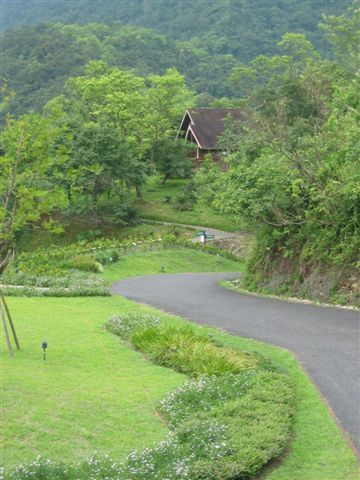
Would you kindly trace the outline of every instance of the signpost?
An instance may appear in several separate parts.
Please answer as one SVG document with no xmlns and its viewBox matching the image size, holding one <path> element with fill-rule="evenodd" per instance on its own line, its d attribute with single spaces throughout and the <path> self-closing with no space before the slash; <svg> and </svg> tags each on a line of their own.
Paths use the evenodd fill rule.
<svg viewBox="0 0 360 480">
<path fill-rule="evenodd" d="M 196 235 L 200 237 L 200 242 L 204 244 L 205 246 L 207 240 L 213 240 L 215 239 L 215 235 L 211 234 L 209 234 L 204 230 L 202 231 L 200 231 L 196 232 Z"/>
</svg>

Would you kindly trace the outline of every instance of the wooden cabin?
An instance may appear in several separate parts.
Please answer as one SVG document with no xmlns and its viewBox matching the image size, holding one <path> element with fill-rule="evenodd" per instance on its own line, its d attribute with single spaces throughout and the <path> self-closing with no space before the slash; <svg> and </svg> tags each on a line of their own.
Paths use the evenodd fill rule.
<svg viewBox="0 0 360 480">
<path fill-rule="evenodd" d="M 186 110 L 177 135 L 178 138 L 182 138 L 196 145 L 196 149 L 194 152 L 194 157 L 196 160 L 196 164 L 200 164 L 206 154 L 210 153 L 215 161 L 221 161 L 221 153 L 226 150 L 226 146 L 219 147 L 220 139 L 225 129 L 226 119 L 230 114 L 235 121 L 240 120 L 244 117 L 239 109 L 213 108 L 196 108 Z"/>
</svg>

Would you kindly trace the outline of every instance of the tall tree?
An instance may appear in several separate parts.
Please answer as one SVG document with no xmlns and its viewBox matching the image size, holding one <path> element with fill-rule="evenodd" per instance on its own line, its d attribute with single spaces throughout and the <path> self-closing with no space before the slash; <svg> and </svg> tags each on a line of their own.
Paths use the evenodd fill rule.
<svg viewBox="0 0 360 480">
<path fill-rule="evenodd" d="M 67 160 L 66 153 L 61 146 L 57 147 L 53 144 L 59 132 L 52 126 L 48 120 L 36 114 L 28 114 L 16 120 L 9 119 L 8 124 L 1 137 L 0 174 L 0 274 L 4 271 L 15 249 L 16 235 L 26 226 L 35 222 L 42 222 L 46 228 L 54 228 L 54 224 L 47 215 L 55 209 L 60 208 L 66 205 L 66 198 L 64 192 L 54 181 L 57 165 Z"/>
</svg>

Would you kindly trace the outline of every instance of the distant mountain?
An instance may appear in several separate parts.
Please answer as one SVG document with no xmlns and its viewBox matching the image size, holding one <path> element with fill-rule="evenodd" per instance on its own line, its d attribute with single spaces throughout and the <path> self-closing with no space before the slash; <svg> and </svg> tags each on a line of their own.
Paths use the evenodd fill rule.
<svg viewBox="0 0 360 480">
<path fill-rule="evenodd" d="M 3 30 L 1 56 L 2 77 L 6 80 L 9 90 L 15 90 L 16 96 L 10 101 L 9 108 L 12 113 L 18 114 L 33 109 L 40 109 L 50 98 L 61 93 L 64 83 L 69 76 L 82 75 L 84 64 L 93 59 L 101 59 L 111 65 L 133 70 L 136 74 L 163 73 L 166 68 L 174 66 L 185 75 L 187 84 L 202 96 L 201 105 L 206 106 L 212 99 L 237 95 L 229 81 L 231 70 L 242 62 L 246 62 L 260 54 L 271 55 L 276 52 L 276 44 L 285 32 L 305 33 L 319 50 L 325 52 L 328 48 L 324 38 L 317 26 L 323 14 L 338 14 L 346 10 L 351 0 L 75 0 L 1 0 L 1 26 Z"/>
<path fill-rule="evenodd" d="M 273 54 L 275 44 L 283 34 L 290 31 L 308 34 L 310 40 L 319 48 L 326 48 L 317 26 L 323 14 L 337 14 L 347 8 L 351 0 L 135 0 L 2 0 L 2 26 L 3 30 L 20 25 L 34 25 L 44 22 L 79 23 L 84 24 L 95 22 L 111 25 L 115 22 L 149 28 L 153 29 L 174 39 L 182 40 L 199 39 L 199 46 L 205 45 L 212 53 L 231 53 L 245 62 L 259 54 Z"/>
<path fill-rule="evenodd" d="M 231 96 L 234 91 L 228 80 L 232 69 L 239 63 L 231 54 L 211 54 L 204 48 L 194 46 L 189 42 L 177 42 L 151 30 L 138 27 L 113 25 L 109 26 L 94 23 L 87 25 L 44 24 L 34 27 L 19 27 L 6 31 L 3 36 L 0 57 L 2 76 L 5 80 L 9 91 L 15 91 L 15 97 L 10 101 L 9 110 L 16 115 L 32 109 L 38 110 L 51 98 L 62 93 L 63 85 L 68 77 L 81 75 L 84 71 L 84 66 L 91 60 L 98 59 L 104 61 L 110 65 L 132 70 L 136 75 L 145 76 L 152 73 L 163 74 L 167 68 L 175 66 L 185 77 L 188 85 L 195 91 L 216 97 Z"/>
</svg>

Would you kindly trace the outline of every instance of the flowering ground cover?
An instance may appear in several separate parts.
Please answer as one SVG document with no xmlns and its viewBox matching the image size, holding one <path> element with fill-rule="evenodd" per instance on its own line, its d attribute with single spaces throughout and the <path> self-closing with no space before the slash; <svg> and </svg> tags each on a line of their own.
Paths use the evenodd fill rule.
<svg viewBox="0 0 360 480">
<path fill-rule="evenodd" d="M 171 430 L 165 441 L 152 448 L 129 456 L 116 473 L 118 479 L 134 480 L 141 478 L 151 480 L 170 479 L 215 479 L 232 480 L 238 478 L 252 478 L 271 460 L 281 453 L 289 440 L 295 401 L 294 386 L 287 374 L 259 355 L 220 345 L 213 338 L 190 326 L 174 326 L 156 317 L 136 314 L 122 315 L 111 317 L 106 324 L 108 329 L 133 345 L 155 363 L 175 370 L 195 378 L 168 395 L 160 404 L 159 410 Z"/>
</svg>

